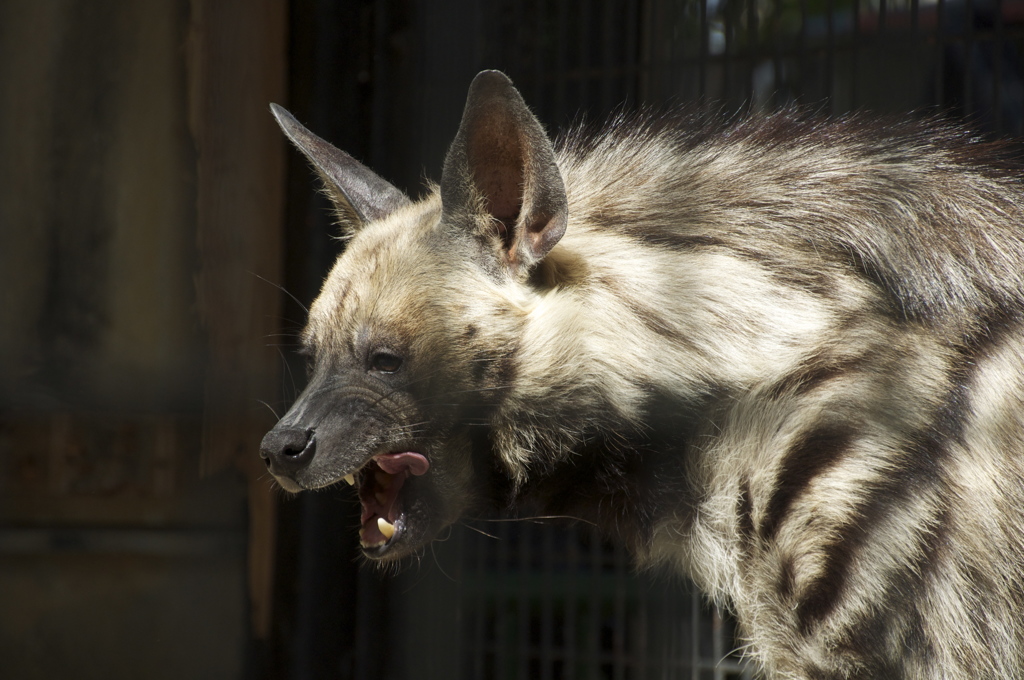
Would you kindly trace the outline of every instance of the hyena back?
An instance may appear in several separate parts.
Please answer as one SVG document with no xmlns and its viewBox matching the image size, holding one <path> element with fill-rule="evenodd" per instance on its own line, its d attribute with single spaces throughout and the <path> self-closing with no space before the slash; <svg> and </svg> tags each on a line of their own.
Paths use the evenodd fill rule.
<svg viewBox="0 0 1024 680">
<path fill-rule="evenodd" d="M 415 202 L 275 107 L 279 123 L 319 172 L 350 238 L 312 307 L 302 340 L 312 364 L 309 386 L 265 440 L 261 452 L 281 486 L 294 492 L 347 480 L 357 486 L 362 504 L 360 539 L 368 557 L 393 561 L 417 551 L 463 513 L 487 505 L 530 507 L 595 522 L 631 546 L 641 564 L 671 563 L 736 612 L 754 657 L 770 678 L 1024 678 L 1024 173 L 1005 151 L 940 124 L 877 124 L 854 118 L 824 122 L 788 112 L 719 126 L 653 118 L 619 119 L 596 137 L 573 132 L 555 149 L 507 77 L 487 71 L 475 79 L 439 185 Z"/>
</svg>

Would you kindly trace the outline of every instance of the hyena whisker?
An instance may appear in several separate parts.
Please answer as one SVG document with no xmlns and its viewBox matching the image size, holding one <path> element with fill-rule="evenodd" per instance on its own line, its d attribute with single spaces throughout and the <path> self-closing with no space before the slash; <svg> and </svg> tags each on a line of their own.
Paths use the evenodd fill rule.
<svg viewBox="0 0 1024 680">
<path fill-rule="evenodd" d="M 259 399 L 255 399 L 255 401 L 261 404 L 267 408 L 274 416 L 276 420 L 280 420 L 280 415 L 276 411 L 271 405 L 264 401 Z"/>
<path fill-rule="evenodd" d="M 443 576 L 453 583 L 457 583 L 458 581 L 447 573 L 442 566 L 435 549 L 435 543 L 440 542 L 444 542 L 440 539 L 435 539 L 430 542 L 430 549 L 433 560 L 438 569 Z M 450 533 L 451 526 L 449 524 L 449 536 L 443 540 L 448 540 L 451 534 Z"/>
<path fill-rule="evenodd" d="M 285 491 L 273 476 L 268 473 L 264 473 L 257 478 L 257 482 L 266 482 L 268 491 L 272 492 L 277 498 L 282 498 L 286 497 Z"/>
<path fill-rule="evenodd" d="M 412 387 L 429 380 L 432 376 L 425 376 L 425 377 L 406 383 L 400 387 L 393 388 L 386 392 L 384 392 L 376 399 L 370 403 L 370 407 L 375 407 L 396 394 L 399 394 Z"/>
<path fill-rule="evenodd" d="M 278 289 L 289 297 L 308 315 L 309 309 L 295 296 L 285 289 L 282 285 L 275 283 L 256 273 L 251 271 L 247 272 L 260 280 Z"/>
<path fill-rule="evenodd" d="M 481 393 L 487 392 L 504 391 L 512 389 L 512 385 L 496 385 L 498 386 L 493 386 L 474 388 L 470 388 L 459 390 L 452 390 L 445 392 L 444 396 L 449 396 L 449 397 L 461 395 Z"/>
<path fill-rule="evenodd" d="M 487 388 L 475 388 L 462 390 L 450 391 L 440 394 L 436 398 L 424 399 L 424 403 L 428 404 L 435 407 L 457 407 L 464 406 L 464 403 L 457 401 L 451 402 L 439 400 L 443 398 L 455 398 L 466 395 L 490 393 L 505 391 L 512 389 L 508 386 L 495 386 Z"/>
<path fill-rule="evenodd" d="M 596 527 L 600 526 L 596 523 L 580 517 L 568 515 L 534 515 L 525 517 L 495 518 L 473 518 L 474 521 L 499 523 L 531 522 L 539 524 L 543 524 L 543 520 L 569 520 Z"/>
<path fill-rule="evenodd" d="M 509 387 L 500 385 L 490 387 L 448 391 L 439 396 L 451 397 L 454 396 L 474 393 L 500 391 Z M 370 407 L 376 407 L 395 394 L 399 393 L 400 388 L 395 388 L 388 392 L 382 394 L 376 399 L 370 403 Z M 457 407 L 464 405 L 460 403 L 449 403 L 439 402 L 433 399 L 424 400 L 424 402 L 434 407 L 443 406 L 448 406 Z M 435 376 L 424 376 L 426 377 L 411 382 L 404 385 L 402 389 L 407 389 L 414 384 L 424 382 Z"/>
<path fill-rule="evenodd" d="M 425 420 L 402 425 L 403 431 L 413 432 L 417 432 L 422 431 L 422 427 L 423 428 L 430 425 L 432 421 L 430 420 Z"/>
<path fill-rule="evenodd" d="M 264 339 L 279 338 L 286 338 L 293 341 L 292 346 L 299 347 L 300 343 L 298 342 L 297 335 L 301 330 L 301 328 L 293 328 L 295 329 L 290 329 L 277 333 L 268 333 L 263 336 Z"/>
<path fill-rule="evenodd" d="M 500 537 L 495 536 L 484 531 L 478 528 L 473 526 L 467 521 L 462 521 L 461 524 L 468 529 L 489 538 L 497 540 L 501 540 Z M 474 521 L 478 521 L 475 518 Z"/>
<path fill-rule="evenodd" d="M 282 374 L 287 376 L 291 386 L 292 394 L 298 395 L 299 391 L 297 387 L 293 371 L 291 369 L 290 363 L 285 356 L 281 348 L 277 347 L 278 354 L 280 355 L 282 367 Z"/>
<path fill-rule="evenodd" d="M 304 323 L 284 317 L 272 317 L 268 314 L 265 319 L 274 321 L 280 328 L 280 333 L 270 334 L 266 334 L 264 338 L 277 337 L 288 337 L 297 338 L 303 329 Z M 301 347 L 298 343 L 296 346 Z"/>
<path fill-rule="evenodd" d="M 443 533 L 439 533 L 431 542 L 431 545 L 438 542 L 442 543 L 446 542 L 451 539 L 453 531 L 452 525 L 448 525 L 443 531 Z"/>
<path fill-rule="evenodd" d="M 266 347 L 271 347 L 280 349 L 287 350 L 293 354 L 299 346 L 294 343 L 284 342 L 267 342 L 263 345 Z M 269 336 L 266 340 L 272 340 Z M 286 337 L 282 335 L 277 337 Z"/>
</svg>

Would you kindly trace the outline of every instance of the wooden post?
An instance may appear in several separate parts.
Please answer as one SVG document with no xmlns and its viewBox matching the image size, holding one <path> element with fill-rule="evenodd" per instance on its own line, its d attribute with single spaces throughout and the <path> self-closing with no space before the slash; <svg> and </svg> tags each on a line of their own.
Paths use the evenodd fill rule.
<svg viewBox="0 0 1024 680">
<path fill-rule="evenodd" d="M 284 144 L 268 110 L 268 103 L 284 101 L 286 72 L 286 2 L 282 0 L 191 0 L 191 26 L 187 45 L 190 126 L 197 152 L 197 221 L 200 267 L 196 280 L 200 316 L 209 340 L 202 460 L 205 475 L 234 464 L 247 475 L 250 507 L 249 582 L 254 636 L 262 639 L 270 635 L 275 522 L 275 499 L 257 448 L 273 417 L 262 403 L 276 401 L 280 360 L 272 346 L 280 325 L 280 292 L 267 282 L 281 282 L 283 237 Z"/>
</svg>

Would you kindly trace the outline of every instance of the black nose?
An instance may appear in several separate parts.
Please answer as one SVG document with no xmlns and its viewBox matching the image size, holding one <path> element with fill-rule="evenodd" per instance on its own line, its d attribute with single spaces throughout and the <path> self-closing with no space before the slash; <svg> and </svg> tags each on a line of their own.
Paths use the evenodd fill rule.
<svg viewBox="0 0 1024 680">
<path fill-rule="evenodd" d="M 292 474 L 308 466 L 315 454 L 316 441 L 313 430 L 287 427 L 275 427 L 263 438 L 260 449 L 260 454 L 267 462 L 273 473 Z"/>
</svg>

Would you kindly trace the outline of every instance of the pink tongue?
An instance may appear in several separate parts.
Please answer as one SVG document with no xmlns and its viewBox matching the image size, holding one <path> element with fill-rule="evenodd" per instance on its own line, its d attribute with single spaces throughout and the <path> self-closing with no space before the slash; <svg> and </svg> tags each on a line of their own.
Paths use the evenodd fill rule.
<svg viewBox="0 0 1024 680">
<path fill-rule="evenodd" d="M 401 453 L 385 454 L 373 458 L 381 469 L 389 474 L 397 474 L 407 469 L 411 474 L 417 476 L 425 474 L 429 467 L 429 462 L 423 455 L 412 452 L 405 452 Z"/>
</svg>

